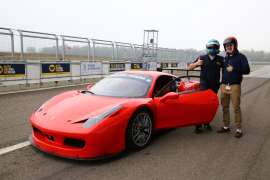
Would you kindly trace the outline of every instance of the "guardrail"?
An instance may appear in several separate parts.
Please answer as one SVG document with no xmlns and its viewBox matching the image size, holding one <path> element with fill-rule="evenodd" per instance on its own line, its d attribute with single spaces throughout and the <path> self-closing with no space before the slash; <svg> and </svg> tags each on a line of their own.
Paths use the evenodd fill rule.
<svg viewBox="0 0 270 180">
<path fill-rule="evenodd" d="M 14 35 L 12 30 L 8 28 L 0 28 L 0 34 L 3 38 L 7 37 L 10 38 L 10 45 L 9 49 L 8 47 L 3 48 L 1 51 L 5 51 L 3 52 L 10 54 L 13 58 L 14 56 Z"/>
<path fill-rule="evenodd" d="M 104 60 L 115 61 L 125 61 L 144 62 L 148 61 L 165 62 L 180 62 L 185 63 L 196 58 L 201 53 L 191 49 L 189 50 L 181 50 L 169 48 L 164 48 L 160 47 L 156 48 L 147 48 L 142 45 L 131 43 L 94 39 L 90 39 L 86 37 L 63 35 L 59 35 L 50 33 L 22 30 L 11 29 L 11 28 L 0 27 L 0 60 L 50 60 L 54 61 L 57 60 L 78 60 L 100 61 Z M 262 62 L 258 60 L 249 59 L 251 64 L 269 64 L 270 62 Z M 143 55 L 147 51 L 154 51 L 155 57 L 144 57 Z M 151 54 L 150 52 L 145 54 Z"/>
<path fill-rule="evenodd" d="M 70 63 L 70 79 L 87 77 L 90 75 L 100 74 L 105 75 L 119 70 L 140 69 L 156 70 L 158 67 L 174 73 L 180 70 L 186 68 L 187 60 L 191 60 L 195 58 L 195 53 L 192 54 L 193 50 L 189 50 L 183 58 L 183 50 L 164 48 L 160 47 L 155 49 L 148 48 L 149 51 L 156 51 L 156 57 L 142 57 L 145 50 L 143 45 L 121 42 L 96 39 L 90 39 L 86 37 L 73 36 L 22 30 L 17 30 L 9 28 L 0 28 L 0 83 L 4 83 L 10 81 L 22 82 L 24 80 L 26 84 L 33 82 L 33 80 L 39 80 L 41 83 L 43 79 L 53 79 L 54 76 L 45 76 L 42 67 L 43 64 L 50 63 L 60 69 L 66 67 L 57 66 L 58 63 Z M 270 64 L 270 62 L 249 61 L 251 65 L 263 65 Z M 57 78 L 61 78 L 63 74 L 61 72 L 57 72 Z M 167 68 L 174 68 L 170 70 Z M 65 75 L 64 78 L 69 77 Z M 17 64 L 23 64 L 23 66 Z"/>
<path fill-rule="evenodd" d="M 25 51 L 25 47 L 26 47 L 24 43 L 26 42 L 26 38 L 29 38 L 31 42 L 33 38 L 35 39 L 42 40 L 46 40 L 53 41 L 53 45 L 55 45 L 55 53 L 53 53 L 53 57 L 54 55 L 56 60 L 57 60 L 59 56 L 58 54 L 59 54 L 58 42 L 58 38 L 56 34 L 52 34 L 39 32 L 30 31 L 20 30 L 16 30 L 18 31 L 20 35 L 21 51 L 21 59 L 24 60 L 28 59 L 28 57 L 25 57 L 29 54 L 26 52 Z M 37 54 L 36 53 L 34 49 L 32 49 L 32 53 L 30 48 L 29 47 L 28 51 L 29 51 L 33 54 Z M 45 53 L 43 54 L 48 54 L 50 55 L 52 53 Z M 31 47 L 33 48 L 35 47 Z"/>
<path fill-rule="evenodd" d="M 110 74 L 118 71 L 133 70 L 156 70 L 163 71 L 179 76 L 183 75 L 190 76 L 199 75 L 200 70 L 186 70 L 186 64 L 172 62 L 168 63 L 160 62 L 146 62 L 136 61 L 138 62 L 130 61 L 91 61 L 87 60 L 81 61 L 45 61 L 33 60 L 13 61 L 9 60 L 7 61 L 0 61 L 0 91 L 9 91 L 11 87 L 24 85 L 24 87 L 47 87 L 43 84 L 53 84 L 56 86 L 62 84 L 84 83 L 93 78 L 100 78 L 106 76 Z"/>
<path fill-rule="evenodd" d="M 74 56 L 79 55 L 83 57 L 88 57 L 85 59 L 89 60 L 93 60 L 94 58 L 93 56 L 91 59 L 91 49 L 90 40 L 88 38 L 82 37 L 71 36 L 65 35 L 61 35 L 62 41 L 62 60 L 68 59 L 72 59 L 73 57 Z M 74 46 L 75 48 L 79 47 L 78 44 L 82 46 L 81 47 L 86 47 L 86 53 L 76 54 L 73 49 L 74 49 L 73 46 L 69 46 L 68 43 L 76 43 L 77 46 Z"/>
<path fill-rule="evenodd" d="M 98 59 L 105 60 L 115 60 L 115 46 L 113 41 L 102 40 L 98 39 L 91 39 L 93 43 L 93 51 L 94 57 L 97 57 Z"/>
<path fill-rule="evenodd" d="M 145 62 L 137 61 L 138 62 L 130 61 L 90 61 L 86 60 L 82 61 L 42 61 L 36 60 L 12 61 L 0 61 L 0 84 L 4 85 L 13 84 L 23 84 L 40 83 L 50 81 L 73 80 L 84 79 L 91 78 L 91 76 L 101 75 L 102 76 L 107 75 L 111 73 L 119 71 L 132 70 L 157 70 L 158 67 L 161 67 L 167 70 L 166 68 L 173 68 L 173 70 L 179 70 L 179 68 L 183 67 L 183 64 L 177 63 Z M 178 69 L 174 68 L 177 67 Z"/>
<path fill-rule="evenodd" d="M 90 39 L 86 37 L 63 35 L 33 31 L 22 30 L 0 27 L 0 60 L 85 60 L 98 61 L 102 60 L 117 61 L 136 61 L 134 62 L 143 61 L 176 61 L 174 62 L 180 61 L 184 62 L 183 58 L 177 55 L 178 50 L 175 49 L 163 48 L 147 49 L 142 45 L 131 43 L 94 39 Z M 157 55 L 156 57 L 143 57 L 143 51 L 155 51 Z M 14 40 L 14 36 L 19 39 L 16 41 Z"/>
</svg>

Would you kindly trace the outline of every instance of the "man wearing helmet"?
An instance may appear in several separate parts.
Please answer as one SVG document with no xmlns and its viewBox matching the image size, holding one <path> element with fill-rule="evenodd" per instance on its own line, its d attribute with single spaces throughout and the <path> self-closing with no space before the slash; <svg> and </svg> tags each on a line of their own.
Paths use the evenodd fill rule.
<svg viewBox="0 0 270 180">
<path fill-rule="evenodd" d="M 207 54 L 199 57 L 192 63 L 188 65 L 188 70 L 192 70 L 198 67 L 202 68 L 201 69 L 200 76 L 200 86 L 201 90 L 211 89 L 216 93 L 218 92 L 220 85 L 220 72 L 221 70 L 224 66 L 224 59 L 223 57 L 218 55 L 220 51 L 220 45 L 218 41 L 214 39 L 211 39 L 206 45 L 206 50 Z M 202 131 L 202 125 L 197 125 L 195 129 L 195 133 L 201 133 Z M 210 125 L 211 124 L 205 124 L 204 126 L 207 130 L 211 131 L 212 129 Z"/>
<path fill-rule="evenodd" d="M 221 129 L 216 132 L 221 133 L 226 133 L 231 131 L 229 127 L 230 123 L 230 114 L 229 109 L 230 101 L 231 99 L 234 111 L 234 115 L 236 127 L 235 138 L 241 138 L 243 134 L 241 127 L 241 120 L 242 122 L 240 105 L 241 91 L 241 83 L 243 78 L 243 74 L 250 74 L 250 68 L 246 56 L 242 54 L 238 51 L 238 45 L 236 37 L 229 37 L 224 40 L 223 44 L 226 54 L 224 63 L 226 68 L 223 69 L 222 83 L 221 88 L 221 103 L 223 110 L 223 121 L 224 125 Z"/>
</svg>

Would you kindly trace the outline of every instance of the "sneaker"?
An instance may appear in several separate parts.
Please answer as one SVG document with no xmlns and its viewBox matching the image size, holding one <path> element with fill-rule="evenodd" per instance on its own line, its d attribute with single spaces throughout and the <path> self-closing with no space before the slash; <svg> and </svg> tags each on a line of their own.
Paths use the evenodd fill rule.
<svg viewBox="0 0 270 180">
<path fill-rule="evenodd" d="M 236 131 L 235 134 L 236 139 L 237 138 L 241 138 L 243 135 L 242 131 Z"/>
<path fill-rule="evenodd" d="M 217 129 L 217 133 L 226 133 L 230 132 L 230 128 L 229 127 L 225 128 L 227 127 L 221 127 L 218 131 Z"/>
<path fill-rule="evenodd" d="M 209 131 L 212 131 L 212 128 L 210 124 L 204 124 L 204 128 Z"/>
<path fill-rule="evenodd" d="M 203 132 L 202 127 L 203 126 L 199 125 L 195 127 L 194 132 L 194 133 L 199 134 Z"/>
</svg>

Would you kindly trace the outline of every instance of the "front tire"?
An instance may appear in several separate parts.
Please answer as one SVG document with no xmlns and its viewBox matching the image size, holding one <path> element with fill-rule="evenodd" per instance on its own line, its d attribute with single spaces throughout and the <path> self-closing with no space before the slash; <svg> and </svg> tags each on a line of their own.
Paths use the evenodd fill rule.
<svg viewBox="0 0 270 180">
<path fill-rule="evenodd" d="M 146 110 L 141 110 L 136 113 L 135 114 L 130 121 L 128 126 L 127 133 L 126 141 L 127 147 L 128 149 L 137 150 L 142 149 L 148 145 L 151 140 L 152 136 L 152 132 L 153 124 L 152 117 L 148 111 Z"/>
</svg>

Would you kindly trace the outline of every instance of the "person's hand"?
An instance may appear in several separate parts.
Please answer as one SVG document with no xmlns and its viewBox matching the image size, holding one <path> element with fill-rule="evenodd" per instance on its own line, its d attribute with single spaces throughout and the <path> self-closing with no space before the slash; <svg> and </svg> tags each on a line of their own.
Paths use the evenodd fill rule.
<svg viewBox="0 0 270 180">
<path fill-rule="evenodd" d="M 233 67 L 234 66 L 230 65 L 226 68 L 228 72 L 232 72 L 233 71 Z"/>
<path fill-rule="evenodd" d="M 197 66 L 199 66 L 203 65 L 203 60 L 201 60 L 200 57 L 196 63 Z"/>
</svg>

